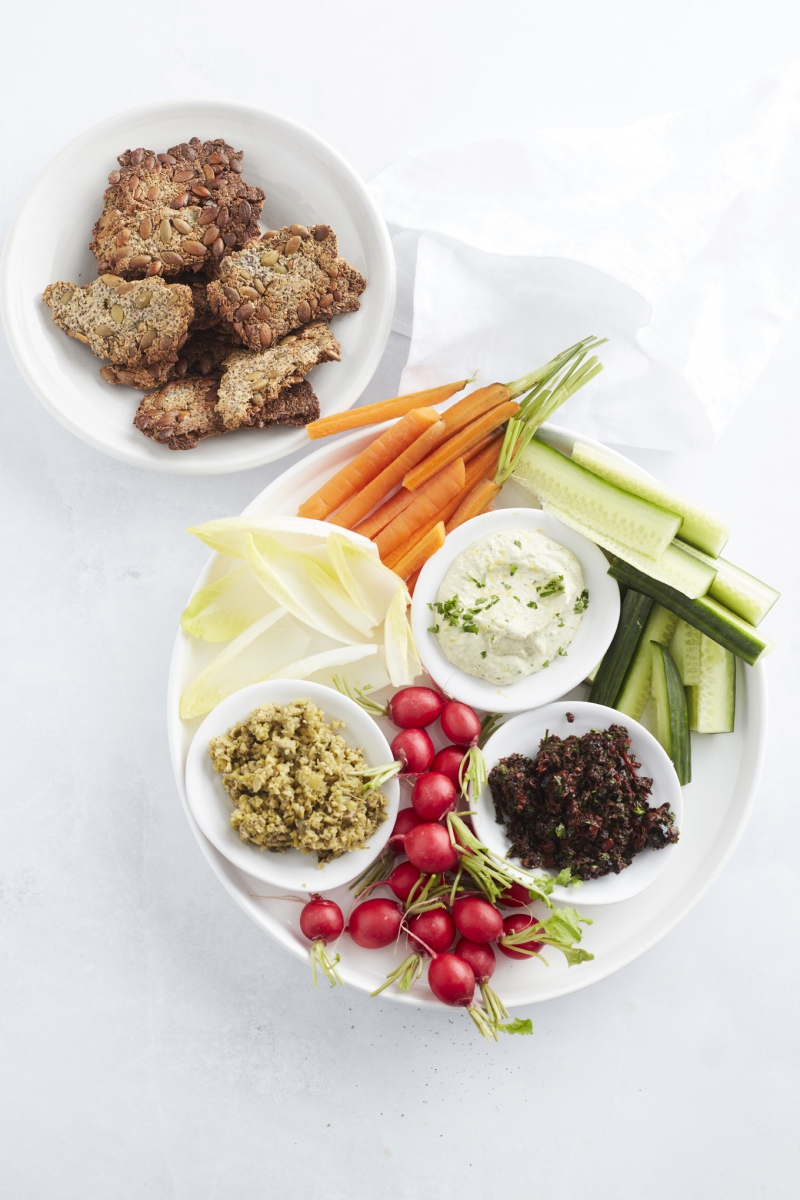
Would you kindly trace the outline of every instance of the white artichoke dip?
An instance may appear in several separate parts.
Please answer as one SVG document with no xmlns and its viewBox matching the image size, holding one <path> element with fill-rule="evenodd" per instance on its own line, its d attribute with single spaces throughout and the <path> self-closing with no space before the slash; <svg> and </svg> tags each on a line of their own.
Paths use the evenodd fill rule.
<svg viewBox="0 0 800 1200">
<path fill-rule="evenodd" d="M 589 600 L 580 563 L 574 555 L 562 546 L 537 531 L 507 529 L 478 539 L 454 559 L 442 582 L 433 609 L 431 632 L 435 632 L 446 659 L 466 673 L 497 685 L 513 684 L 549 666 L 558 656 L 567 654 Z"/>
</svg>

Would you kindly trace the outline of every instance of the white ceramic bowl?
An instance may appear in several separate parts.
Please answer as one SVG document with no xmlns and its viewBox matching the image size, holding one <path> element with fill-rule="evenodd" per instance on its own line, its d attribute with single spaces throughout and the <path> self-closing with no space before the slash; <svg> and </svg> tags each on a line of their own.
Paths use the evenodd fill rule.
<svg viewBox="0 0 800 1200">
<path fill-rule="evenodd" d="M 608 563 L 600 548 L 544 511 L 527 508 L 505 508 L 473 518 L 449 534 L 444 545 L 424 566 L 415 588 L 412 604 L 412 628 L 420 658 L 425 669 L 446 694 L 473 707 L 496 712 L 517 712 L 547 704 L 581 683 L 602 658 L 614 635 L 619 617 L 620 605 L 618 584 L 607 574 Z M 432 613 L 428 605 L 436 601 L 440 585 L 453 560 L 474 541 L 491 533 L 512 529 L 523 529 L 539 531 L 571 552 L 580 562 L 589 596 L 589 604 L 566 656 L 557 658 L 546 668 L 514 684 L 501 686 L 471 676 L 455 667 L 445 656 L 435 635 L 430 630 Z"/>
<path fill-rule="evenodd" d="M 548 731 L 563 738 L 573 734 L 580 736 L 594 729 L 603 729 L 612 724 L 624 725 L 630 737 L 632 754 L 641 765 L 640 775 L 654 779 L 649 804 L 655 808 L 665 803 L 674 814 L 676 827 L 681 830 L 683 815 L 682 791 L 670 759 L 655 738 L 637 722 L 608 707 L 584 701 L 562 700 L 532 712 L 520 714 L 500 727 L 487 741 L 484 751 L 489 772 L 502 759 L 516 753 L 532 758 L 537 756 L 541 740 Z M 556 899 L 573 904 L 580 909 L 592 905 L 607 905 L 631 899 L 653 883 L 680 849 L 680 841 L 658 850 L 647 849 L 635 856 L 631 864 L 617 875 L 612 874 L 584 882 L 580 888 L 556 887 L 553 894 Z M 491 793 L 487 784 L 478 799 L 474 821 L 476 834 L 487 847 L 504 857 L 511 845 L 503 825 L 497 823 Z M 521 881 L 526 878 L 518 859 L 509 859 L 509 866 L 519 868 Z M 542 870 L 535 870 L 534 874 L 555 874 Z M 567 718 L 568 711 L 575 717 L 572 723 Z"/>
<path fill-rule="evenodd" d="M 9 344 L 26 381 L 52 415 L 83 440 L 118 459 L 160 471 L 189 474 L 224 473 L 252 468 L 288 455 L 309 443 L 304 429 L 282 428 L 240 431 L 202 441 L 194 450 L 175 452 L 141 435 L 131 423 L 143 393 L 123 386 L 111 387 L 98 376 L 102 362 L 56 326 L 40 295 L 47 284 L 60 279 L 85 284 L 97 277 L 96 263 L 88 248 L 94 223 L 100 214 L 108 175 L 122 151 L 142 145 L 157 152 L 197 135 L 203 140 L 222 137 L 244 153 L 244 178 L 267 193 L 261 219 L 263 229 L 290 223 L 328 222 L 338 235 L 340 251 L 368 280 L 358 313 L 335 317 L 331 327 L 342 346 L 341 362 L 321 365 L 308 376 L 325 415 L 350 408 L 359 397 L 378 365 L 388 338 L 395 297 L 395 261 L 386 225 L 362 180 L 340 155 L 317 135 L 285 118 L 254 107 L 212 99 L 165 102 L 121 113 L 81 134 L 50 162 L 25 198 L 7 238 L 2 270 L 0 305 Z"/>
<path fill-rule="evenodd" d="M 349 745 L 362 748 L 368 766 L 376 767 L 393 761 L 389 745 L 376 723 L 355 703 L 331 688 L 300 680 L 274 680 L 254 684 L 226 698 L 207 716 L 196 732 L 188 753 L 185 778 L 187 797 L 192 813 L 205 836 L 230 862 L 253 878 L 285 890 L 300 891 L 326 891 L 351 882 L 378 856 L 389 839 L 399 807 L 399 782 L 394 778 L 381 788 L 387 799 L 387 817 L 370 840 L 367 848 L 346 853 L 318 869 L 316 855 L 304 855 L 297 849 L 275 854 L 244 842 L 230 825 L 231 803 L 208 754 L 209 739 L 224 733 L 237 722 L 243 720 L 258 706 L 271 700 L 282 705 L 298 699 L 309 699 L 323 711 L 326 720 L 341 719 L 346 726 L 338 731 Z"/>
</svg>

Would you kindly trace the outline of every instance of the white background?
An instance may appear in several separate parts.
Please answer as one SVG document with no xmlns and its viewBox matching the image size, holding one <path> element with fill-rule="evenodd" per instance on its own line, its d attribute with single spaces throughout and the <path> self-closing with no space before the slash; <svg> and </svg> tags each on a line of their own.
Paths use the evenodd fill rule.
<svg viewBox="0 0 800 1200">
<path fill-rule="evenodd" d="M 462 1014 L 403 1009 L 350 992 L 311 989 L 307 971 L 253 927 L 211 876 L 184 820 L 171 776 L 165 733 L 165 684 L 176 619 L 206 555 L 184 526 L 239 511 L 287 462 L 241 475 L 203 479 L 151 475 L 113 462 L 75 440 L 40 409 L 2 348 L 2 647 L 4 779 L 0 841 L 0 1184 L 14 1200 L 271 1197 L 469 1197 L 531 1193 L 619 1200 L 787 1196 L 796 1184 L 797 1097 L 797 606 L 798 417 L 795 320 L 750 398 L 712 453 L 690 456 L 635 453 L 658 476 L 731 516 L 730 556 L 785 592 L 767 627 L 780 644 L 770 663 L 773 716 L 767 766 L 755 813 L 728 871 L 677 931 L 626 970 L 589 990 L 531 1010 L 536 1037 L 479 1045 Z M 706 102 L 743 79 L 800 53 L 800 8 L 785 1 L 605 0 L 368 3 L 140 2 L 135 5 L 15 3 L 4 16 L 2 228 L 44 163 L 78 132 L 111 113 L 159 98 L 211 94 L 273 107 L 327 137 L 367 179 L 402 152 L 443 142 L 556 125 L 613 125 Z M 365 399 L 393 394 L 409 344 L 396 334 Z"/>
</svg>

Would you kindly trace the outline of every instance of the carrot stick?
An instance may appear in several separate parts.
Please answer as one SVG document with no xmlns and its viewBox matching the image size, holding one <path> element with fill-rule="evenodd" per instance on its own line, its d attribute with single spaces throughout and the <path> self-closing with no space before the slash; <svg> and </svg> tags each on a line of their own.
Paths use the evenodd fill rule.
<svg viewBox="0 0 800 1200">
<path fill-rule="evenodd" d="M 464 454 L 466 469 L 465 493 L 483 477 L 493 475 L 503 442 L 503 434 L 492 433 Z M 355 530 L 372 539 L 392 520 L 412 502 L 415 494 L 406 488 L 401 488 L 364 520 L 355 526 Z M 443 519 L 448 520 L 460 500 L 464 496 L 460 495 L 451 512 Z"/>
<path fill-rule="evenodd" d="M 449 523 L 462 503 L 476 484 L 486 477 L 494 474 L 503 439 L 501 435 L 493 438 L 491 446 L 478 455 L 466 465 L 464 488 L 441 509 L 422 525 L 416 536 L 417 540 L 425 536 L 435 525 L 440 520 L 444 522 L 449 533 Z M 383 564 L 394 570 L 395 565 L 407 551 L 406 547 L 403 546 L 389 554 Z M 416 494 L 400 489 L 411 499 Z"/>
<path fill-rule="evenodd" d="M 478 453 L 468 452 L 469 458 L 465 455 L 466 469 L 466 488 L 470 489 L 479 479 L 493 477 L 503 442 L 503 433 L 494 435 L 491 439 Z"/>
<path fill-rule="evenodd" d="M 406 586 L 410 595 L 413 597 L 416 584 L 418 580 L 421 568 L 418 570 L 406 580 Z"/>
<path fill-rule="evenodd" d="M 397 575 L 404 579 L 420 570 L 426 561 L 445 543 L 445 528 L 444 523 L 440 520 L 431 531 L 413 545 L 393 569 Z"/>
<path fill-rule="evenodd" d="M 414 492 L 451 462 L 460 457 L 471 446 L 477 443 L 488 433 L 499 427 L 519 411 L 519 405 L 512 401 L 507 401 L 484 414 L 451 437 L 403 478 L 403 485 Z"/>
<path fill-rule="evenodd" d="M 384 432 L 328 481 L 315 493 L 300 505 L 297 515 L 321 520 L 337 509 L 376 477 L 432 425 L 440 420 L 439 414 L 432 408 L 414 409 Z"/>
<path fill-rule="evenodd" d="M 415 497 L 412 503 L 381 531 L 374 540 L 378 548 L 381 559 L 408 543 L 422 524 L 439 511 L 455 496 L 461 492 L 464 486 L 466 475 L 463 460 L 457 459 L 434 477 Z"/>
<path fill-rule="evenodd" d="M 432 425 L 378 475 L 340 509 L 331 519 L 331 523 L 351 529 L 400 483 L 404 475 L 436 447 L 448 434 L 444 423 L 441 419 Z"/>
<path fill-rule="evenodd" d="M 468 493 L 462 501 L 447 524 L 446 528 L 448 533 L 473 517 L 483 512 L 500 491 L 500 485 L 495 484 L 492 480 L 481 479 Z"/>
<path fill-rule="evenodd" d="M 484 413 L 511 399 L 511 392 L 507 385 L 495 383 L 479 389 L 455 403 L 441 415 L 451 434 L 456 432 Z"/>
<path fill-rule="evenodd" d="M 469 381 L 461 380 L 456 382 L 364 406 L 317 420 L 308 424 L 306 428 L 309 436 L 313 440 L 351 429 L 401 417 L 413 409 L 444 402 L 457 392 L 463 389 Z"/>
<path fill-rule="evenodd" d="M 355 527 L 355 531 L 372 539 L 394 519 L 398 514 L 406 509 L 415 500 L 415 494 L 404 487 L 400 489 L 364 520 Z"/>
</svg>

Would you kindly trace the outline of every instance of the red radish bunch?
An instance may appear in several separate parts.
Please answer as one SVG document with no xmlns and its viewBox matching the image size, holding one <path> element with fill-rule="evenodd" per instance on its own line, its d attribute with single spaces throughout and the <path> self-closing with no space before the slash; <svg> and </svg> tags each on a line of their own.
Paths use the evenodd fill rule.
<svg viewBox="0 0 800 1200">
<path fill-rule="evenodd" d="M 340 907 L 333 901 L 324 898 L 318 894 L 312 894 L 309 900 L 304 906 L 300 918 L 301 931 L 312 944 L 310 955 L 312 970 L 313 985 L 317 987 L 317 966 L 319 966 L 332 984 L 342 984 L 342 980 L 336 969 L 339 959 L 338 953 L 332 961 L 325 950 L 328 943 L 337 940 L 344 930 L 344 918 Z"/>
<path fill-rule="evenodd" d="M 575 909 L 556 914 L 545 926 L 529 913 L 532 897 L 543 899 L 546 894 L 513 881 L 504 863 L 477 841 L 466 814 L 456 812 L 460 792 L 475 795 L 486 779 L 485 764 L 478 746 L 482 736 L 482 721 L 468 705 L 447 700 L 433 688 L 411 687 L 397 692 L 387 705 L 387 714 L 400 730 L 390 744 L 399 774 L 413 777 L 411 806 L 399 812 L 385 850 L 355 884 L 357 899 L 346 928 L 356 945 L 369 950 L 389 947 L 405 932 L 411 952 L 372 995 L 395 983 L 401 991 L 409 989 L 427 967 L 430 990 L 444 1004 L 466 1008 L 484 1038 L 497 1040 L 498 1030 L 515 1033 L 532 1031 L 528 1020 L 501 1024 L 509 1015 L 489 984 L 497 963 L 494 946 L 510 959 L 522 960 L 538 954 L 544 943 L 558 946 L 572 964 L 592 956 L 574 945 L 581 938 Z M 344 919 L 338 906 L 315 895 L 304 909 L 300 927 L 313 944 L 312 963 L 319 963 L 334 982 L 341 982 L 323 947 L 343 932 Z M 450 744 L 436 752 L 427 730 L 437 719 Z M 394 896 L 357 900 L 378 885 L 387 887 Z M 491 714 L 483 722 L 484 738 L 499 717 Z M 500 908 L 525 909 L 504 918 Z M 475 1004 L 476 984 L 480 989 L 482 1003 Z"/>
</svg>

